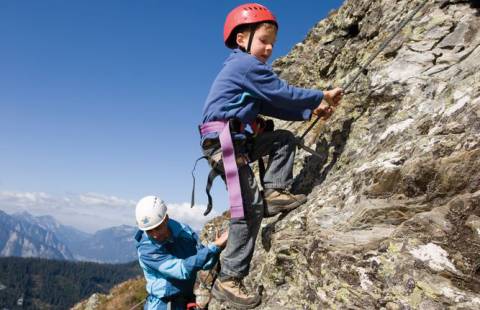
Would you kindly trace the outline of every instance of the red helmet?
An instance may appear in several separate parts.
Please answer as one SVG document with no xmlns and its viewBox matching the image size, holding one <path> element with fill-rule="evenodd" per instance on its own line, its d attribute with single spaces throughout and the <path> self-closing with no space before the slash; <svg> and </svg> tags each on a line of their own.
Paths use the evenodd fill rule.
<svg viewBox="0 0 480 310">
<path fill-rule="evenodd" d="M 262 5 L 255 3 L 247 3 L 239 6 L 233 9 L 227 16 L 224 26 L 224 41 L 227 47 L 231 48 L 235 48 L 235 43 L 232 38 L 234 33 L 235 28 L 241 25 L 252 24 L 262 22 L 273 22 L 278 28 L 278 24 L 276 19 L 269 9 Z"/>
</svg>

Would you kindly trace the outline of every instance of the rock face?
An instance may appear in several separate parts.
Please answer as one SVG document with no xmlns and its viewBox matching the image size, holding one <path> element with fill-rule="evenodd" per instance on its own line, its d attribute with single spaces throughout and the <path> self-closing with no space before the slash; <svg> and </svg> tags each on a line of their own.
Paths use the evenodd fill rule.
<svg viewBox="0 0 480 310">
<path fill-rule="evenodd" d="M 318 124 L 305 140 L 309 145 L 326 156 L 321 160 L 301 151 L 297 157 L 294 190 L 308 194 L 309 202 L 289 214 L 264 220 L 246 285 L 250 287 L 264 285 L 262 309 L 480 309 L 480 1 L 429 1 L 403 30 L 371 64 L 347 92 L 338 110 L 326 123 Z M 423 1 L 349 0 L 339 9 L 314 27 L 303 42 L 295 46 L 289 55 L 276 61 L 274 67 L 281 77 L 297 86 L 321 88 L 343 85 L 416 6 Z M 277 122 L 276 126 L 301 134 L 309 124 Z M 219 309 L 225 307 L 213 301 L 210 308 Z"/>
<path fill-rule="evenodd" d="M 107 294 L 103 294 L 97 293 L 92 295 L 87 299 L 73 306 L 70 310 L 107 310 L 130 309 L 143 309 L 143 304 L 147 294 L 145 290 L 145 281 L 142 275 L 142 278 L 131 279 L 116 286 Z"/>
</svg>

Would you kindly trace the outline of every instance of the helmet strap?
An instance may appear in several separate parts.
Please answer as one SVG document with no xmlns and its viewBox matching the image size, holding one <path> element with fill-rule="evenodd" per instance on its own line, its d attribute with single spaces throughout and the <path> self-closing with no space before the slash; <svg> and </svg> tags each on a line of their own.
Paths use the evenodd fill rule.
<svg viewBox="0 0 480 310">
<path fill-rule="evenodd" d="M 253 40 L 258 24 L 254 24 L 250 25 L 250 34 L 246 51 L 250 55 L 251 47 Z"/>
</svg>

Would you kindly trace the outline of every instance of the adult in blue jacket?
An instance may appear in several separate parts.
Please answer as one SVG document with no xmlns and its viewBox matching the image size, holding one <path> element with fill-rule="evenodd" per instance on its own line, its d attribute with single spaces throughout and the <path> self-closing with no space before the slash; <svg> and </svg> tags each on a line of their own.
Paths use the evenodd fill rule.
<svg viewBox="0 0 480 310">
<path fill-rule="evenodd" d="M 237 142 L 242 136 L 249 137 L 243 128 L 248 128 L 256 119 L 259 114 L 289 121 L 302 121 L 309 120 L 313 113 L 328 119 L 339 103 L 342 96 L 342 89 L 338 88 L 326 91 L 294 87 L 278 77 L 267 63 L 275 44 L 278 26 L 275 16 L 264 6 L 254 3 L 237 6 L 228 14 L 224 27 L 224 42 L 227 47 L 233 49 L 213 83 L 205 103 L 201 128 L 203 153 L 207 156 L 215 158 L 221 144 L 224 168 L 231 206 L 230 235 L 221 263 L 221 271 L 212 291 L 214 297 L 228 302 L 238 308 L 253 308 L 261 302 L 260 296 L 253 291 L 245 290 L 242 279 L 248 275 L 256 238 L 264 213 L 264 199 L 267 206 L 265 214 L 269 216 L 294 209 L 307 200 L 306 195 L 289 193 L 289 188 L 293 180 L 293 168 L 296 145 L 296 140 L 292 133 L 286 130 L 278 130 L 251 135 L 248 139 L 246 150 L 241 149 L 244 144 Z M 232 154 L 231 145 L 235 146 L 235 153 L 247 153 L 248 158 L 252 161 L 268 155 L 269 159 L 263 180 L 264 198 L 261 195 L 252 171 L 248 165 L 237 165 L 238 173 L 232 167 L 236 160 L 232 160 L 225 154 Z M 234 142 L 228 139 L 228 126 L 232 126 Z M 242 192 L 240 201 L 238 192 Z M 215 162 L 214 168 L 219 169 Z"/>
<path fill-rule="evenodd" d="M 148 196 L 141 199 L 136 206 L 136 219 L 139 230 L 136 234 L 138 259 L 147 282 L 146 288 L 148 295 L 144 309 L 153 310 L 166 309 L 170 303 L 170 309 L 186 309 L 186 304 L 195 301 L 193 291 L 197 270 L 207 270 L 213 268 L 218 259 L 219 253 L 226 243 L 228 236 L 228 232 L 224 233 L 212 243 L 206 246 L 201 244 L 196 233 L 188 226 L 169 218 L 167 214 L 167 207 L 161 199 L 155 196 Z"/>
</svg>

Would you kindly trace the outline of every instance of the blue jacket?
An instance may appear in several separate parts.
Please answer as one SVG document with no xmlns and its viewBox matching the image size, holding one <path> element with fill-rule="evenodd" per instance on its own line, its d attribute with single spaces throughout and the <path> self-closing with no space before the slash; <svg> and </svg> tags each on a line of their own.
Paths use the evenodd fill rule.
<svg viewBox="0 0 480 310">
<path fill-rule="evenodd" d="M 310 120 L 312 110 L 319 105 L 323 97 L 323 92 L 317 90 L 294 87 L 289 85 L 275 74 L 270 66 L 263 63 L 255 57 L 236 48 L 226 60 L 223 67 L 213 83 L 203 109 L 203 123 L 218 120 L 228 120 L 232 118 L 237 118 L 245 124 L 251 123 L 258 114 L 291 121 Z"/>
<path fill-rule="evenodd" d="M 167 240 L 161 243 L 157 242 L 142 231 L 137 232 L 135 238 L 137 241 L 137 251 L 140 265 L 143 270 L 146 280 L 146 289 L 149 295 L 145 309 L 162 309 L 163 302 L 161 298 L 179 295 L 186 296 L 193 296 L 193 288 L 196 277 L 196 272 L 201 269 L 212 269 L 218 259 L 220 248 L 213 244 L 206 246 L 201 244 L 197 235 L 189 226 L 180 223 L 169 218 L 168 226 L 171 232 L 171 237 Z"/>
</svg>

